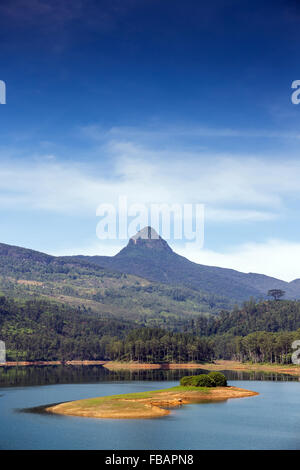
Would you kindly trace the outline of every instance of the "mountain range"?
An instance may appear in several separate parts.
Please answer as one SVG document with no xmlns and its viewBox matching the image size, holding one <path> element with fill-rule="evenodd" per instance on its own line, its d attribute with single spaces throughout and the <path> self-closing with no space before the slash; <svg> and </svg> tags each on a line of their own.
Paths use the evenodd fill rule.
<svg viewBox="0 0 300 470">
<path fill-rule="evenodd" d="M 157 326 L 166 325 L 172 320 L 197 314 L 217 314 L 224 309 L 231 309 L 235 303 L 239 304 L 251 297 L 258 299 L 266 298 L 269 289 L 280 289 L 286 292 L 285 299 L 300 299 L 300 278 L 290 283 L 260 274 L 250 273 L 246 274 L 235 270 L 197 264 L 175 253 L 168 244 L 151 227 L 146 227 L 129 240 L 128 244 L 116 256 L 69 256 L 57 257 L 27 249 L 4 244 L 0 244 L 0 292 L 21 298 L 33 295 L 54 300 L 96 312 L 101 315 L 144 319 L 145 323 Z"/>
<path fill-rule="evenodd" d="M 195 263 L 175 253 L 165 241 L 150 227 L 146 227 L 129 240 L 128 245 L 113 257 L 101 256 L 78 256 L 67 259 L 76 259 L 117 271 L 140 276 L 149 280 L 172 285 L 181 285 L 198 290 L 219 295 L 238 302 L 248 299 L 252 296 L 256 298 L 266 298 L 269 289 L 280 289 L 286 291 L 285 299 L 300 299 L 300 279 L 288 282 L 264 275 L 253 273 L 245 273 L 230 269 L 208 266 Z"/>
</svg>

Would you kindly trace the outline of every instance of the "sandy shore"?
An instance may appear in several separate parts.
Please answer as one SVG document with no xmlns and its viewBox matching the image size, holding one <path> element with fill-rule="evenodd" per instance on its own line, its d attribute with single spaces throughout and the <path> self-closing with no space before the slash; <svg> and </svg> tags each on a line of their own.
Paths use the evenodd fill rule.
<svg viewBox="0 0 300 470">
<path fill-rule="evenodd" d="M 197 363 L 188 363 L 150 364 L 135 363 L 113 362 L 107 362 L 102 365 L 110 370 L 135 369 L 137 370 L 142 369 L 163 369 L 167 370 L 178 369 L 199 369 L 216 371 L 225 370 L 230 370 L 250 372 L 252 371 L 265 372 L 284 373 L 294 375 L 300 375 L 300 366 L 291 364 L 287 365 L 271 364 L 260 364 L 242 363 L 237 361 L 223 360 L 219 360 L 212 363 L 199 364 Z"/>
<path fill-rule="evenodd" d="M 0 363 L 0 367 L 25 366 L 41 366 L 62 365 L 103 365 L 107 363 L 107 361 L 89 360 L 74 360 L 72 361 L 64 361 L 66 362 L 60 361 L 7 361 L 4 363 Z"/>
<path fill-rule="evenodd" d="M 248 363 L 242 363 L 237 361 L 223 360 L 219 360 L 212 364 L 204 364 L 197 367 L 207 370 L 230 370 L 250 372 L 270 372 L 287 374 L 296 375 L 300 375 L 300 366 L 292 364 L 285 365 L 275 364 L 262 364 L 258 363 L 254 364 Z"/>
<path fill-rule="evenodd" d="M 230 370 L 250 372 L 252 371 L 263 372 L 270 372 L 296 375 L 300 375 L 300 365 L 288 364 L 290 365 L 270 364 L 260 364 L 242 363 L 237 361 L 223 360 L 219 360 L 212 363 L 199 364 L 197 363 L 173 363 L 159 364 L 149 363 L 127 362 L 102 361 L 94 360 L 74 360 L 65 362 L 59 361 L 37 361 L 33 362 L 25 361 L 0 363 L 0 367 L 17 366 L 32 366 L 41 365 L 45 366 L 54 365 L 100 365 L 110 370 L 153 370 L 158 369 L 162 370 L 183 369 L 187 369 L 220 370 Z"/>
<path fill-rule="evenodd" d="M 99 418 L 122 419 L 152 418 L 164 416 L 170 414 L 170 408 L 181 406 L 185 404 L 197 403 L 215 401 L 222 401 L 233 398 L 251 397 L 259 393 L 235 387 L 200 388 L 194 387 L 182 387 L 178 386 L 170 389 L 152 392 L 136 393 L 124 395 L 118 395 L 107 397 L 101 397 L 70 402 L 63 403 L 45 408 L 45 411 L 58 414 L 84 417 Z"/>
</svg>

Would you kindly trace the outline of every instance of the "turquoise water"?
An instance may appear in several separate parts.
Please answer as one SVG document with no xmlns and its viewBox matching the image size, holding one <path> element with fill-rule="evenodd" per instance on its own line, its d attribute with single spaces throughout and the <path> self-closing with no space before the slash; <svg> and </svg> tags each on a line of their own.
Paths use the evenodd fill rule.
<svg viewBox="0 0 300 470">
<path fill-rule="evenodd" d="M 41 405 L 98 396 L 160 389 L 178 384 L 178 378 L 169 381 L 170 376 L 183 375 L 187 371 L 167 371 L 163 372 L 151 371 L 131 375 L 131 381 L 126 373 L 120 375 L 97 369 L 98 376 L 90 369 L 91 374 L 78 368 L 79 378 L 72 371 L 72 381 L 85 383 L 56 383 L 49 385 L 27 385 L 33 381 L 41 382 L 41 378 L 36 378 L 42 371 L 43 383 L 52 379 L 63 381 L 64 371 L 50 368 L 33 371 L 22 371 L 19 382 L 25 382 L 27 386 L 0 386 L 0 449 L 9 449 L 149 449 L 300 449 L 300 383 L 285 376 L 274 375 L 268 376 L 260 376 L 258 380 L 230 380 L 230 384 L 260 392 L 259 396 L 232 400 L 216 403 L 186 405 L 179 409 L 172 410 L 171 415 L 162 418 L 143 420 L 107 420 L 61 416 L 27 412 L 21 410 Z M 230 378 L 236 376 L 227 372 Z M 244 374 L 244 378 L 252 378 Z M 28 374 L 32 377 L 28 381 Z M 2 371 L 2 384 L 4 375 Z"/>
</svg>

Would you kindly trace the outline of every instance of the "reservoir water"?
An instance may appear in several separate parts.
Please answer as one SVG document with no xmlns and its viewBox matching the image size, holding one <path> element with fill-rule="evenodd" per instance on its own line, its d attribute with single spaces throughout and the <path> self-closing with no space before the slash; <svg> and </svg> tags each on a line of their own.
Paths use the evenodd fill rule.
<svg viewBox="0 0 300 470">
<path fill-rule="evenodd" d="M 229 384 L 259 392 L 258 396 L 213 403 L 186 405 L 178 409 L 173 409 L 170 415 L 162 418 L 131 420 L 117 420 L 84 418 L 35 413 L 28 410 L 33 407 L 54 403 L 98 396 L 160 389 L 178 384 L 179 377 L 199 373 L 199 371 L 159 371 L 161 370 L 111 372 L 100 366 L 47 366 L 47 367 L 0 368 L 0 449 L 113 449 L 118 450 L 147 449 L 151 450 L 202 449 L 300 449 L 300 383 L 298 378 L 286 375 L 274 374 L 223 372 L 228 376 Z"/>
</svg>

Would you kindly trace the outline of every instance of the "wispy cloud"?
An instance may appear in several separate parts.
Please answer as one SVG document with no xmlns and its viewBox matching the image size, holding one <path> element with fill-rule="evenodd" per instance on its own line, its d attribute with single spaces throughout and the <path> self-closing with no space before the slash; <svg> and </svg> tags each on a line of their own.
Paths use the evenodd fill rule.
<svg viewBox="0 0 300 470">
<path fill-rule="evenodd" d="M 104 141 L 109 139 L 141 141 L 155 138 L 164 139 L 171 137 L 209 137 L 213 138 L 218 137 L 239 138 L 290 139 L 296 140 L 300 139 L 300 132 L 290 131 L 282 131 L 282 129 L 273 130 L 257 129 L 216 128 L 203 126 L 187 125 L 182 126 L 180 125 L 164 126 L 155 124 L 142 127 L 118 126 L 107 129 L 99 125 L 90 125 L 81 127 L 80 130 L 82 134 L 96 141 Z"/>
<path fill-rule="evenodd" d="M 88 164 L 62 163 L 52 158 L 28 161 L 3 161 L 0 170 L 0 204 L 1 208 L 16 207 L 27 209 L 39 209 L 69 214 L 94 214 L 97 206 L 103 202 L 116 203 L 120 194 L 127 196 L 130 203 L 141 202 L 146 204 L 155 203 L 199 203 L 206 204 L 206 219 L 220 222 L 231 221 L 263 221 L 278 217 L 284 210 L 286 197 L 292 196 L 299 199 L 300 162 L 293 160 L 277 161 L 272 163 L 252 157 L 211 154 L 198 154 L 182 152 L 155 151 L 128 143 L 112 142 L 106 148 L 106 158 L 111 157 L 111 167 L 109 175 L 101 163 Z"/>
<path fill-rule="evenodd" d="M 249 243 L 235 246 L 230 248 L 224 253 L 211 250 L 198 250 L 191 244 L 184 248 L 177 250 L 177 252 L 195 262 L 206 265 L 229 268 L 248 273 L 249 272 L 258 273 L 267 275 L 290 282 L 291 281 L 300 277 L 300 271 L 298 263 L 294 261 L 300 258 L 300 243 L 291 242 L 284 240 L 271 239 L 261 243 Z"/>
</svg>

